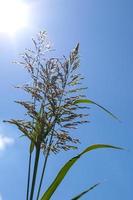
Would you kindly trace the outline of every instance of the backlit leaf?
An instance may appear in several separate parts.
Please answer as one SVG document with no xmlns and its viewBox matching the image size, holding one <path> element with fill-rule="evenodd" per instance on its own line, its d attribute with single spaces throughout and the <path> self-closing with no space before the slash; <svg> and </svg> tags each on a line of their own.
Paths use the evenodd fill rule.
<svg viewBox="0 0 133 200">
<path fill-rule="evenodd" d="M 93 150 L 99 149 L 102 148 L 110 148 L 122 150 L 122 148 L 113 146 L 112 145 L 100 144 L 95 144 L 91 146 L 90 146 L 83 151 L 78 155 L 69 160 L 61 169 L 57 175 L 55 179 L 47 190 L 43 195 L 41 199 L 42 200 L 49 200 L 62 181 L 70 169 L 79 158 L 84 154 Z"/>
</svg>

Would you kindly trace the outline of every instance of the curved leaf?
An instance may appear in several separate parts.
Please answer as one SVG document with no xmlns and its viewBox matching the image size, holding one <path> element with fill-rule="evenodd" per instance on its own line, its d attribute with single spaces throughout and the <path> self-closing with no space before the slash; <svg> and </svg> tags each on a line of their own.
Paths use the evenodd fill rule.
<svg viewBox="0 0 133 200">
<path fill-rule="evenodd" d="M 84 154 L 88 152 L 96 149 L 105 148 L 109 148 L 118 149 L 122 150 L 122 148 L 113 146 L 112 145 L 100 144 L 95 144 L 91 146 L 90 146 L 83 151 L 78 155 L 69 160 L 61 169 L 57 175 L 55 179 L 47 190 L 43 195 L 41 199 L 42 200 L 49 200 L 55 191 L 62 181 L 66 175 L 67 173 L 77 160 Z"/>
<path fill-rule="evenodd" d="M 83 103 L 93 104 L 99 107 L 110 115 L 114 118 L 118 120 L 119 121 L 120 121 L 117 116 L 116 116 L 111 112 L 102 106 L 95 102 L 89 99 L 78 99 L 80 100 L 76 100 L 74 103 L 76 104 Z"/>
<path fill-rule="evenodd" d="M 70 200 L 78 200 L 79 199 L 88 192 L 90 191 L 99 185 L 101 183 L 98 183 L 92 186 L 88 189 L 84 191 L 75 197 Z"/>
</svg>

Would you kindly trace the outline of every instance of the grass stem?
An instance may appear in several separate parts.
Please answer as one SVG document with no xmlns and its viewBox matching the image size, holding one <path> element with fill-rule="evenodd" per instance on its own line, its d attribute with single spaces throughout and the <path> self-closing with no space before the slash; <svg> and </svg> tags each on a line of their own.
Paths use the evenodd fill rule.
<svg viewBox="0 0 133 200">
<path fill-rule="evenodd" d="M 35 187 L 37 173 L 39 160 L 40 154 L 40 146 L 36 147 L 36 152 L 35 157 L 34 168 L 32 180 L 32 183 L 30 196 L 30 200 L 34 199 L 33 198 Z"/>
<path fill-rule="evenodd" d="M 29 161 L 28 172 L 28 176 L 27 185 L 27 189 L 26 200 L 30 199 L 29 198 L 29 190 L 30 182 L 31 168 L 31 163 L 32 153 L 30 153 L 29 157 Z"/>
</svg>

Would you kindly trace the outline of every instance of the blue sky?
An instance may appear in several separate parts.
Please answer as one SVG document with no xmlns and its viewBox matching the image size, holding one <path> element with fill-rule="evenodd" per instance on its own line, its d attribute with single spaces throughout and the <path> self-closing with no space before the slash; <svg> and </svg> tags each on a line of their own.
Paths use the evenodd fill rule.
<svg viewBox="0 0 133 200">
<path fill-rule="evenodd" d="M 32 43 L 31 38 L 35 36 L 38 31 L 42 30 L 46 30 L 50 39 L 54 46 L 58 56 L 68 55 L 70 50 L 80 41 L 80 49 L 81 65 L 80 70 L 85 77 L 84 83 L 88 86 L 87 97 L 92 99 L 109 109 L 121 119 L 121 123 L 114 120 L 105 113 L 94 106 L 91 107 L 89 120 L 92 122 L 81 127 L 74 133 L 81 138 L 81 144 L 79 148 L 79 152 L 89 145 L 96 143 L 105 143 L 125 147 L 127 151 L 99 150 L 86 155 L 79 161 L 75 165 L 51 199 L 54 200 L 68 200 L 72 197 L 93 184 L 100 181 L 102 184 L 97 188 L 81 199 L 87 200 L 91 199 L 100 200 L 108 199 L 109 200 L 130 200 L 132 195 L 133 165 L 133 135 L 132 130 L 133 118 L 132 120 L 133 109 L 132 105 L 133 99 L 132 89 L 133 81 L 133 57 L 132 52 L 133 40 L 132 11 L 133 5 L 133 1 L 129 0 L 66 0 L 35 0 L 25 1 L 31 7 L 30 19 L 30 23 L 28 27 L 17 32 L 13 38 L 6 34 L 0 33 L 0 98 L 0 179 L 0 193 L 3 200 L 21 200 L 25 199 L 28 152 L 26 139 L 18 138 L 20 134 L 16 128 L 2 123 L 2 119 L 18 118 L 22 116 L 22 109 L 12 101 L 18 99 L 22 99 L 23 95 L 20 91 L 16 91 L 12 86 L 24 82 L 26 78 L 26 72 L 19 66 L 12 64 L 12 61 L 17 59 L 19 54 L 27 47 L 31 47 Z M 51 182 L 60 168 L 68 159 L 77 154 L 74 150 L 74 152 L 62 153 L 55 157 L 50 157 L 45 180 L 44 191 Z"/>
</svg>

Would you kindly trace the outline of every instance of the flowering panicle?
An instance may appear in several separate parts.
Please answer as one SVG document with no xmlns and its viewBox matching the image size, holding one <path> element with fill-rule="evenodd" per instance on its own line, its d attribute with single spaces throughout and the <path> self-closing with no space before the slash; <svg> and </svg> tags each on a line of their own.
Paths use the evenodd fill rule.
<svg viewBox="0 0 133 200">
<path fill-rule="evenodd" d="M 34 51 L 28 49 L 22 56 L 22 61 L 20 62 L 27 70 L 31 78 L 31 84 L 24 84 L 23 86 L 19 86 L 16 88 L 21 88 L 32 97 L 27 101 L 15 101 L 19 104 L 25 108 L 27 117 L 25 120 L 17 120 L 13 119 L 6 122 L 8 122 L 17 126 L 20 131 L 32 141 L 35 146 L 39 145 L 43 150 L 45 154 L 48 150 L 48 149 L 52 152 L 56 153 L 62 150 L 77 149 L 76 145 L 80 141 L 77 139 L 72 137 L 72 134 L 70 134 L 70 129 L 76 129 L 78 125 L 83 123 L 87 123 L 88 121 L 83 119 L 88 115 L 82 112 L 82 110 L 87 108 L 77 104 L 74 102 L 85 96 L 82 95 L 82 91 L 87 88 L 80 87 L 82 78 L 81 75 L 76 72 L 79 66 L 79 43 L 73 50 L 70 54 L 68 58 L 64 57 L 61 59 L 53 57 L 54 58 L 47 58 L 46 53 L 47 51 L 51 50 L 50 44 L 47 38 L 46 32 L 40 32 L 37 37 L 37 40 L 32 39 L 35 47 Z"/>
</svg>

